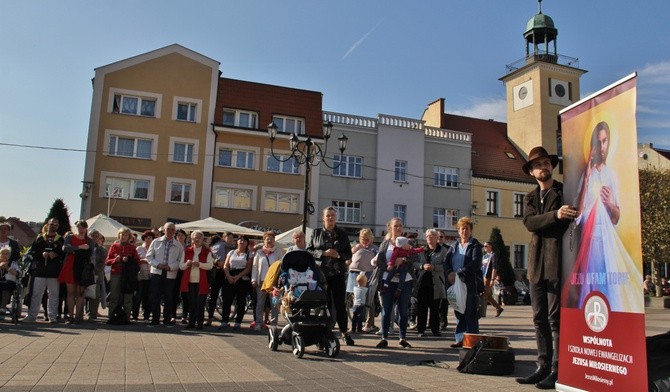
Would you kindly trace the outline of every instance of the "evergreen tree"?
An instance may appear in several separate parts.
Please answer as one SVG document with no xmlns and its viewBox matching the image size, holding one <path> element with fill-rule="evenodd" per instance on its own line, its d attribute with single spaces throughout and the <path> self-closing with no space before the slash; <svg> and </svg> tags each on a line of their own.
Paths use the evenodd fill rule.
<svg viewBox="0 0 670 392">
<path fill-rule="evenodd" d="M 59 223 L 58 234 L 63 235 L 69 231 L 71 231 L 71 226 L 69 218 L 69 212 L 67 207 L 62 199 L 58 198 L 54 202 L 44 222 L 45 225 L 49 219 L 54 218 L 58 219 Z"/>
<path fill-rule="evenodd" d="M 506 247 L 500 230 L 498 227 L 494 227 L 491 232 L 489 240 L 492 246 L 493 251 L 497 257 L 497 272 L 501 277 L 502 282 L 506 286 L 513 286 L 516 279 L 514 271 L 510 262 L 510 256 L 508 247 Z"/>
</svg>

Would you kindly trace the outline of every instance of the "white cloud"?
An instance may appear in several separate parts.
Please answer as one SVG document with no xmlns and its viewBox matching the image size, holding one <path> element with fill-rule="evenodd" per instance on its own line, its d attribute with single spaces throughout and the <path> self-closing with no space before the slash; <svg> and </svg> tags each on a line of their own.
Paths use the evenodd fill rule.
<svg viewBox="0 0 670 392">
<path fill-rule="evenodd" d="M 374 32 L 381 22 L 380 21 L 377 25 L 370 30 L 360 39 L 353 44 L 347 52 L 346 52 L 342 58 L 343 61 L 360 46 L 370 35 Z"/>
<path fill-rule="evenodd" d="M 485 100 L 480 100 L 474 103 L 473 107 L 455 110 L 449 110 L 450 113 L 463 116 L 484 119 L 492 119 L 501 122 L 506 122 L 507 104 L 505 99 L 489 99 Z"/>
<path fill-rule="evenodd" d="M 639 73 L 641 83 L 642 82 L 645 84 L 670 84 L 670 61 L 663 61 L 662 62 L 651 64 L 647 64 Z"/>
</svg>

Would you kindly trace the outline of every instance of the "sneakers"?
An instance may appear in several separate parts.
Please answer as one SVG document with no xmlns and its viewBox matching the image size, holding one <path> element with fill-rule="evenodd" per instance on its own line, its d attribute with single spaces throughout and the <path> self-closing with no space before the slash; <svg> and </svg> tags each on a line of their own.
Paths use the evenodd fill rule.
<svg viewBox="0 0 670 392">
<path fill-rule="evenodd" d="M 226 322 L 222 322 L 220 326 L 219 325 L 218 330 L 224 330 L 229 328 L 230 327 L 229 323 Z"/>
<path fill-rule="evenodd" d="M 354 346 L 355 345 L 355 341 L 353 339 L 350 334 L 346 333 L 344 335 L 344 339 L 346 343 L 346 345 L 350 346 Z"/>
<path fill-rule="evenodd" d="M 241 324 L 239 323 L 235 323 L 232 329 L 235 331 L 239 331 L 241 328 Z"/>
<path fill-rule="evenodd" d="M 409 348 L 413 347 L 404 339 L 401 339 L 398 344 L 404 348 Z"/>
<path fill-rule="evenodd" d="M 494 317 L 499 317 L 504 310 L 505 309 L 501 307 L 496 310 L 496 316 Z"/>
<path fill-rule="evenodd" d="M 253 328 L 254 331 L 256 332 L 260 332 L 261 330 L 261 326 L 260 324 L 256 324 Z"/>
<path fill-rule="evenodd" d="M 461 341 L 462 342 L 457 342 L 450 345 L 451 348 L 462 348 L 463 346 L 463 342 Z"/>
<path fill-rule="evenodd" d="M 251 321 L 250 327 L 251 329 L 255 329 L 256 325 L 257 327 L 257 323 L 258 322 L 254 321 L 252 323 Z"/>
<path fill-rule="evenodd" d="M 414 330 L 417 329 L 417 323 L 415 322 L 410 322 L 408 328 L 406 329 L 410 330 Z"/>
<path fill-rule="evenodd" d="M 388 343 L 386 339 L 382 339 L 377 343 L 376 348 L 384 348 L 388 347 Z"/>
<path fill-rule="evenodd" d="M 31 323 L 36 322 L 36 318 L 34 316 L 28 315 L 21 319 L 21 322 L 27 322 Z"/>
</svg>

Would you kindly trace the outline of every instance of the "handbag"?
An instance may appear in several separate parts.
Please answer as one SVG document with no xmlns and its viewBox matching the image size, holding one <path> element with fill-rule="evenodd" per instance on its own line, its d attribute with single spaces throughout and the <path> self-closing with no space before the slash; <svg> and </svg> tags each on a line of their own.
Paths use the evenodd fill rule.
<svg viewBox="0 0 670 392">
<path fill-rule="evenodd" d="M 92 262 L 88 262 L 83 266 L 80 277 L 80 286 L 87 287 L 95 284 L 95 266 Z"/>
<path fill-rule="evenodd" d="M 84 291 L 84 298 L 91 299 L 95 299 L 96 297 L 97 285 L 93 284 L 88 286 L 87 286 Z"/>
</svg>

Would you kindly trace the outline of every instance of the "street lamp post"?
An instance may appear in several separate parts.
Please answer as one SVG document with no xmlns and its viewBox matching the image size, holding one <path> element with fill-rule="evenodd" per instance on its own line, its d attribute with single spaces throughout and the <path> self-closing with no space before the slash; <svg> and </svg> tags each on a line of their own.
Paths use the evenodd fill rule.
<svg viewBox="0 0 670 392">
<path fill-rule="evenodd" d="M 314 205 L 309 199 L 309 180 L 312 166 L 317 166 L 322 162 L 331 169 L 335 168 L 326 162 L 327 144 L 330 138 L 333 124 L 329 121 L 323 125 L 323 129 L 324 149 L 312 141 L 311 136 L 307 136 L 305 140 L 300 140 L 294 132 L 289 140 L 289 145 L 291 153 L 287 158 L 281 158 L 275 155 L 273 145 L 277 135 L 278 127 L 273 121 L 268 125 L 268 129 L 271 145 L 271 153 L 274 159 L 280 162 L 285 162 L 293 159 L 299 165 L 305 165 L 304 197 L 303 210 L 302 231 L 305 232 L 307 224 L 308 214 L 314 213 Z M 348 138 L 343 134 L 338 138 L 340 154 L 345 152 Z"/>
</svg>

